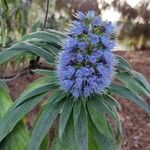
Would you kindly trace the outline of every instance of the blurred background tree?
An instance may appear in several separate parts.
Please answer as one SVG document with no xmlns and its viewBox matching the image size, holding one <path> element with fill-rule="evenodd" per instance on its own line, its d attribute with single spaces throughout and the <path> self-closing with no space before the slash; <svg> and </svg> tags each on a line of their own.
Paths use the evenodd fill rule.
<svg viewBox="0 0 150 150">
<path fill-rule="evenodd" d="M 7 45 L 8 45 L 17 39 L 21 36 L 25 34 L 28 28 L 28 14 L 27 14 L 30 3 L 30 1 L 28 0 L 24 1 L 20 0 L 1 0 L 0 3 L 0 42 L 0 47 L 4 47 Z"/>
<path fill-rule="evenodd" d="M 121 16 L 116 21 L 118 28 L 118 43 L 119 43 L 129 49 L 138 50 L 145 50 L 150 48 L 150 4 L 148 0 L 142 0 L 134 7 L 129 4 L 129 0 L 50 0 L 49 3 L 48 18 L 45 27 L 45 29 L 49 28 L 63 31 L 67 27 L 69 22 L 68 20 L 74 16 L 70 15 L 79 10 L 85 12 L 88 10 L 94 10 L 98 14 L 102 14 L 102 18 L 104 12 L 113 8 Z M 42 30 L 43 25 L 45 17 L 46 11 L 47 0 L 1 0 L 0 3 L 0 50 L 3 47 L 9 47 L 10 43 L 14 42 L 26 33 L 31 32 L 38 30 Z M 107 18 L 108 20 L 112 20 L 112 15 Z M 113 17 L 116 18 L 115 14 Z"/>
<path fill-rule="evenodd" d="M 118 39 L 126 45 L 130 46 L 131 47 L 136 50 L 148 50 L 150 47 L 150 1 L 143 0 L 138 3 L 134 8 L 125 1 L 122 2 L 121 0 L 114 0 L 113 2 L 112 0 L 112 5 L 117 11 L 121 13 L 121 16 L 119 21 L 118 22 L 119 30 Z"/>
</svg>

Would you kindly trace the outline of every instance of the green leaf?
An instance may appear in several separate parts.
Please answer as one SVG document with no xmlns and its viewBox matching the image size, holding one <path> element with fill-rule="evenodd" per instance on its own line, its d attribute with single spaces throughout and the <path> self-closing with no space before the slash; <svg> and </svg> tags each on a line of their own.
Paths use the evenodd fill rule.
<svg viewBox="0 0 150 150">
<path fill-rule="evenodd" d="M 63 134 L 68 121 L 71 114 L 71 113 L 73 106 L 73 99 L 68 98 L 67 100 L 66 98 L 66 100 L 63 107 L 62 112 L 60 116 L 59 127 L 59 135 L 61 139 Z"/>
<path fill-rule="evenodd" d="M 143 89 L 143 85 L 142 87 L 131 75 L 131 77 L 128 75 L 124 73 L 121 73 L 117 75 L 118 79 L 120 79 L 128 88 L 129 89 L 136 94 L 143 94 L 150 98 L 150 92 L 148 92 L 144 87 Z"/>
<path fill-rule="evenodd" d="M 87 119 L 87 115 L 85 111 L 84 107 L 82 104 L 80 114 L 78 119 L 75 125 L 75 121 L 77 120 L 74 120 L 75 136 L 77 148 L 79 150 L 87 150 L 88 148 L 88 128 Z"/>
<path fill-rule="evenodd" d="M 114 100 L 118 103 L 114 98 L 107 94 L 107 95 L 104 96 L 105 102 L 106 104 L 112 112 L 113 113 L 113 117 L 112 118 L 115 124 L 115 126 L 117 129 L 116 128 L 117 131 L 116 132 L 120 131 L 119 132 L 120 136 L 124 137 L 123 136 L 123 132 L 120 120 L 118 114 L 116 107 L 117 109 L 118 107 L 118 105 L 114 105 L 113 100 L 114 102 Z M 119 106 L 119 109 L 121 109 L 121 106 Z"/>
<path fill-rule="evenodd" d="M 5 150 L 14 150 L 12 149 L 19 150 L 26 150 L 28 141 L 29 141 L 29 133 L 27 129 L 23 123 L 21 122 L 20 121 L 17 125 L 12 131 L 4 140 L 0 142 L 0 149 Z M 4 85 L 6 84 L 0 81 L 0 118 L 4 116 L 4 115 L 10 107 L 12 104 L 13 103 L 9 94 L 8 93 L 8 89 L 6 85 Z"/>
<path fill-rule="evenodd" d="M 32 32 L 36 32 L 38 30 L 42 27 L 42 22 L 40 21 L 35 22 L 32 26 Z"/>
<path fill-rule="evenodd" d="M 36 123 L 33 130 L 30 143 L 29 144 L 29 150 L 37 150 L 39 149 L 42 142 L 42 141 L 46 135 L 50 128 L 53 122 L 56 118 L 60 111 L 62 105 L 60 104 L 52 104 L 52 103 L 55 99 L 59 99 L 61 97 L 57 97 L 58 95 L 57 91 L 53 93 L 49 99 L 50 102 L 46 104 L 41 113 L 41 114 L 36 122 Z"/>
<path fill-rule="evenodd" d="M 47 29 L 47 33 L 48 32 L 52 34 L 54 34 L 64 39 L 65 38 L 69 37 L 68 36 L 67 34 L 64 34 L 64 32 L 54 30 L 50 29 Z"/>
<path fill-rule="evenodd" d="M 133 72 L 134 78 L 141 83 L 141 86 L 142 84 L 144 88 L 149 92 L 150 92 L 150 85 L 148 81 L 146 79 L 141 73 L 134 71 Z"/>
<path fill-rule="evenodd" d="M 49 142 L 49 134 L 47 134 L 41 144 L 40 149 L 41 150 L 48 150 Z"/>
<path fill-rule="evenodd" d="M 7 49 L 3 50 L 0 54 L 0 64 L 1 64 L 16 56 L 27 53 L 27 52 L 30 53 L 34 53 L 39 56 L 43 58 L 49 63 L 54 63 L 55 59 L 55 57 L 50 53 L 40 47 L 36 46 L 32 44 L 26 43 L 18 43 L 14 45 Z"/>
<path fill-rule="evenodd" d="M 104 135 L 110 138 L 112 138 L 111 132 L 110 134 L 107 124 L 107 121 L 103 111 L 101 110 L 102 108 L 100 110 L 100 105 L 98 105 L 98 102 L 94 99 L 90 99 L 87 104 L 87 107 L 91 118 L 93 122 L 99 131 Z"/>
<path fill-rule="evenodd" d="M 3 63 L 8 61 L 10 59 L 14 58 L 16 56 L 23 54 L 23 52 L 22 51 L 10 50 L 6 50 L 8 49 L 4 50 L 1 52 L 0 53 L 0 64 L 4 64 Z"/>
<path fill-rule="evenodd" d="M 99 150 L 97 142 L 95 138 L 94 132 L 92 126 L 90 119 L 91 118 L 88 118 L 89 122 L 88 120 L 88 146 L 89 150 Z M 99 132 L 99 131 L 98 130 L 98 132 Z"/>
<path fill-rule="evenodd" d="M 0 149 L 3 150 L 25 150 L 27 149 L 27 145 L 29 141 L 29 132 L 25 126 L 22 122 L 19 122 L 12 131 L 0 144 Z"/>
<path fill-rule="evenodd" d="M 116 150 L 115 138 L 111 138 L 111 139 L 106 136 L 100 132 L 98 130 L 96 127 L 95 128 L 93 124 L 93 128 L 96 141 L 97 141 L 98 147 L 99 150 L 106 150 L 107 149 L 112 150 Z"/>
<path fill-rule="evenodd" d="M 36 70 L 31 70 L 34 72 L 41 75 L 45 75 L 50 77 L 54 77 L 52 78 L 57 79 L 57 76 L 56 71 L 49 70 L 45 69 L 34 69 Z"/>
<path fill-rule="evenodd" d="M 116 150 L 115 139 L 111 139 L 102 134 L 97 128 L 93 122 L 92 124 L 92 122 L 89 118 L 89 124 L 88 122 L 89 126 L 89 130 L 91 130 L 92 135 L 92 139 L 90 139 L 94 141 L 93 142 L 91 146 L 90 145 L 89 150 Z M 91 142 L 92 142 L 92 141 L 88 141 Z"/>
<path fill-rule="evenodd" d="M 110 105 L 118 108 L 119 109 L 121 109 L 121 106 L 119 102 L 110 95 L 109 94 L 105 94 L 104 96 L 105 100 L 106 98 L 105 103 L 109 103 Z"/>
<path fill-rule="evenodd" d="M 31 40 L 33 41 L 29 41 L 26 43 L 30 43 L 36 46 L 40 47 L 49 52 L 52 56 L 57 58 L 58 55 L 61 49 L 62 48 L 58 45 L 57 47 L 56 45 L 54 46 L 49 43 L 44 42 L 46 41 L 38 40 Z"/>
<path fill-rule="evenodd" d="M 53 142 L 51 148 L 51 150 L 77 150 L 76 144 L 75 141 L 75 136 L 73 122 L 73 116 L 71 113 L 71 115 L 66 126 L 64 133 L 61 139 L 60 139 L 58 131 L 57 131 Z"/>
<path fill-rule="evenodd" d="M 36 40 L 34 39 L 42 40 L 53 45 L 58 45 L 60 43 L 61 39 L 60 35 L 58 35 L 56 34 L 43 31 L 38 31 L 36 32 L 35 32 L 28 34 L 24 36 L 23 37 L 21 40 L 21 42 L 23 42 L 27 40 L 27 41 Z"/>
<path fill-rule="evenodd" d="M 79 98 L 79 100 L 74 102 L 73 112 L 74 124 L 76 124 L 78 120 L 80 114 L 81 108 L 81 100 Z"/>
<path fill-rule="evenodd" d="M 125 98 L 126 99 L 135 103 L 141 107 L 149 114 L 150 114 L 150 108 L 149 104 L 145 101 L 144 100 L 144 99 L 139 96 L 138 96 L 131 91 L 127 88 L 123 86 L 116 84 L 112 83 L 114 84 L 111 84 L 110 89 L 111 92 L 115 94 Z"/>
<path fill-rule="evenodd" d="M 52 83 L 46 83 L 48 84 L 44 84 L 40 86 L 39 86 L 35 89 L 27 93 L 23 93 L 16 101 L 15 105 L 13 105 L 13 108 L 17 107 L 24 102 L 30 100 L 30 98 L 43 94 L 44 94 L 49 91 L 52 90 L 56 89 L 57 87 L 58 89 L 58 86 Z"/>
<path fill-rule="evenodd" d="M 29 112 L 40 102 L 43 95 L 39 95 L 41 96 L 37 96 L 30 99 L 30 101 L 26 101 L 14 109 L 8 109 L 8 110 L 0 120 L 0 141 L 2 141 L 12 130 L 19 121 Z M 14 104 L 15 106 L 15 101 Z"/>
<path fill-rule="evenodd" d="M 9 92 L 7 87 L 4 82 L 0 81 L 0 118 L 4 115 L 7 109 L 11 106 L 12 102 L 10 95 L 7 93 Z"/>
<path fill-rule="evenodd" d="M 124 69 L 129 71 L 129 70 L 133 69 L 132 68 L 128 62 L 122 57 L 117 55 L 115 55 L 115 56 L 117 60 L 117 67 L 124 70 Z"/>
<path fill-rule="evenodd" d="M 97 105 L 97 106 L 101 112 L 103 112 L 105 115 L 106 113 L 113 119 L 115 119 L 115 116 L 111 109 L 107 106 L 107 101 L 106 103 L 104 102 L 108 100 L 104 98 L 106 97 L 101 96 L 97 97 L 99 96 L 95 97 L 94 98 L 94 102 L 95 104 L 93 105 Z M 113 108 L 113 105 L 112 106 Z"/>
</svg>

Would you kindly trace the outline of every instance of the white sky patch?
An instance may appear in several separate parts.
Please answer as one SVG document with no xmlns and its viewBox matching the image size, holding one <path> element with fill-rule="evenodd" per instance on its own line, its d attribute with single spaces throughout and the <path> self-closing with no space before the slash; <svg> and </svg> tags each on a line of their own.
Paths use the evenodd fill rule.
<svg viewBox="0 0 150 150">
<path fill-rule="evenodd" d="M 126 0 L 128 4 L 132 6 L 133 7 L 134 7 L 142 0 Z"/>
<path fill-rule="evenodd" d="M 111 9 L 108 9 L 104 11 L 102 11 L 102 19 L 110 21 L 115 22 L 118 20 L 119 20 L 120 16 L 119 12 L 115 11 L 114 8 L 109 8 Z"/>
<path fill-rule="evenodd" d="M 102 17 L 105 21 L 106 20 L 114 22 L 118 21 L 121 15 L 120 14 L 118 11 L 114 10 L 114 8 L 110 8 L 110 9 L 103 10 L 102 13 Z M 133 7 L 134 7 L 142 0 L 121 0 L 121 2 L 122 2 L 126 1 L 127 3 Z M 105 0 L 106 2 L 110 4 L 113 0 Z M 101 4 L 100 1 L 102 0 L 99 0 L 99 6 L 101 9 Z"/>
</svg>

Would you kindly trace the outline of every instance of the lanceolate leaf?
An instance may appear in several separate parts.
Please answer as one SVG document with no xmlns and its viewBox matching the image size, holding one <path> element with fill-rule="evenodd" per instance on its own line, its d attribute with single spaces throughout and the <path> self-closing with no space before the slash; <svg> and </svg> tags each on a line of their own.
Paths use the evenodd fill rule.
<svg viewBox="0 0 150 150">
<path fill-rule="evenodd" d="M 49 144 L 49 134 L 47 134 L 41 144 L 40 149 L 41 150 L 48 150 Z"/>
<path fill-rule="evenodd" d="M 133 72 L 134 78 L 141 83 L 141 86 L 142 84 L 144 88 L 149 92 L 150 92 L 150 84 L 142 74 L 138 72 L 134 71 Z"/>
<path fill-rule="evenodd" d="M 0 120 L 0 141 L 2 141 L 5 136 L 7 136 L 12 130 L 19 121 L 30 111 L 41 101 L 42 95 L 38 96 L 37 96 L 30 99 L 30 101 L 27 101 L 23 103 L 14 109 L 13 108 L 8 109 L 8 110 Z"/>
<path fill-rule="evenodd" d="M 120 133 L 116 133 L 121 135 L 118 135 L 123 137 L 123 132 L 120 120 L 119 119 L 117 109 L 118 106 L 113 104 L 112 101 L 116 100 L 115 99 L 109 95 L 106 95 L 105 98 L 105 102 L 112 112 L 114 117 L 115 118 L 112 118 L 115 124 L 115 127 L 117 127 L 116 131 L 117 130 L 116 132 L 120 131 L 118 132 Z M 118 108 L 121 109 L 121 106 Z"/>
<path fill-rule="evenodd" d="M 99 148 L 98 147 L 100 146 L 98 146 L 99 142 L 97 143 L 94 133 L 92 125 L 92 121 L 91 123 L 90 118 L 88 118 L 88 146 L 89 150 L 99 150 Z"/>
<path fill-rule="evenodd" d="M 119 85 L 113 83 L 110 87 L 110 91 L 115 94 L 125 98 L 125 99 L 129 99 L 128 100 L 133 102 L 140 106 L 141 107 L 148 113 L 150 114 L 150 108 L 149 104 L 145 101 L 144 100 L 144 99 L 136 95 L 127 88 L 123 86 Z"/>
<path fill-rule="evenodd" d="M 35 40 L 33 39 L 37 40 L 35 39 L 42 40 L 53 45 L 58 45 L 59 42 L 60 44 L 61 39 L 62 38 L 58 35 L 51 33 L 43 31 L 37 31 L 39 32 L 35 32 L 25 35 L 21 40 L 21 42 L 25 41 L 28 40 L 26 41 Z"/>
<path fill-rule="evenodd" d="M 94 103 L 94 105 L 98 107 L 99 110 L 105 114 L 107 113 L 112 119 L 115 119 L 115 116 L 111 109 L 107 106 L 107 102 L 105 105 L 105 101 L 106 101 L 108 100 L 101 96 L 98 97 L 95 97 L 94 100 L 95 105 Z M 112 106 L 113 108 L 113 105 Z"/>
<path fill-rule="evenodd" d="M 118 74 L 117 76 L 130 90 L 136 94 L 143 94 L 150 98 L 150 92 L 149 92 L 144 88 L 142 88 L 144 87 L 137 82 L 139 81 L 136 81 L 133 77 L 126 74 L 125 74 L 121 73 L 123 74 Z"/>
<path fill-rule="evenodd" d="M 4 82 L 0 81 L 0 118 L 4 115 L 7 109 L 11 106 L 12 102 L 10 95 L 8 93 L 8 89 Z"/>
<path fill-rule="evenodd" d="M 14 108 L 17 107 L 22 103 L 28 100 L 30 100 L 30 98 L 43 94 L 51 90 L 58 88 L 58 86 L 52 83 L 48 83 L 46 84 L 45 84 L 41 86 L 40 86 L 34 90 L 30 92 L 23 95 L 18 99 L 16 101 L 12 107 Z"/>
<path fill-rule="evenodd" d="M 100 100 L 94 103 L 99 107 L 99 109 L 103 112 L 108 114 L 112 119 L 114 123 L 116 130 L 116 132 L 119 132 L 116 134 L 120 134 L 121 135 L 118 135 L 123 137 L 123 133 L 121 123 L 119 119 L 118 114 L 116 107 L 119 107 L 115 105 L 113 105 L 115 104 L 111 102 L 115 100 L 115 99 L 108 95 L 105 95 L 105 96 L 100 99 L 100 98 L 98 99 Z M 104 103 L 104 102 L 103 101 L 104 100 L 105 102 L 105 105 L 102 104 Z M 101 100 L 103 103 L 98 102 Z M 119 106 L 120 109 L 122 107 L 120 106 Z"/>
<path fill-rule="evenodd" d="M 108 138 L 112 138 L 111 132 L 110 134 L 107 124 L 107 121 L 103 111 L 99 108 L 95 102 L 95 99 L 92 99 L 88 101 L 87 105 L 89 113 L 90 116 L 93 122 L 99 131 L 100 132 L 104 135 L 108 137 Z"/>
<path fill-rule="evenodd" d="M 76 124 L 78 120 L 80 114 L 81 108 L 81 100 L 79 98 L 79 100 L 74 102 L 73 112 L 74 124 Z"/>
<path fill-rule="evenodd" d="M 45 50 L 40 47 L 36 46 L 32 44 L 26 43 L 18 43 L 16 44 L 11 47 L 7 49 L 2 51 L 0 54 L 0 64 L 1 64 L 16 56 L 23 54 L 27 52 L 30 53 L 34 53 L 39 56 L 43 58 L 49 63 L 54 63 L 55 57 Z"/>
<path fill-rule="evenodd" d="M 50 128 L 53 122 L 56 118 L 60 111 L 62 105 L 57 103 L 56 104 L 52 104 L 52 101 L 56 100 L 54 99 L 59 99 L 59 97 L 56 98 L 57 94 L 58 95 L 57 91 L 52 95 L 51 95 L 50 99 L 52 100 L 44 106 L 43 110 L 38 119 L 36 122 L 35 126 L 33 130 L 31 140 L 29 144 L 29 150 L 37 150 L 39 149 L 42 142 L 42 141 L 46 135 Z"/>
<path fill-rule="evenodd" d="M 117 107 L 115 108 L 121 109 L 121 107 L 120 103 L 111 96 L 112 95 L 107 94 L 105 96 L 104 94 L 105 103 L 108 103 L 112 106 Z"/>
<path fill-rule="evenodd" d="M 4 140 L 0 142 L 0 149 L 5 150 L 14 150 L 12 149 L 19 150 L 26 150 L 28 141 L 29 139 L 29 133 L 27 129 L 23 123 L 21 122 L 20 121 L 17 125 L 12 131 Z M 2 118 L 5 113 L 6 113 L 10 106 L 11 106 L 12 102 L 10 95 L 8 93 L 8 89 L 6 85 L 2 82 L 0 80 L 0 118 Z"/>
<path fill-rule="evenodd" d="M 2 50 L 4 51 L 0 52 L 0 64 L 2 64 L 7 61 L 19 55 L 23 54 L 23 52 L 22 51 L 10 50 Z"/>
<path fill-rule="evenodd" d="M 88 150 L 88 128 L 87 115 L 85 111 L 84 107 L 82 104 L 80 112 L 79 117 L 76 123 L 75 122 L 77 120 L 74 120 L 75 135 L 76 142 L 77 148 L 79 150 Z"/>
<path fill-rule="evenodd" d="M 58 131 L 56 133 L 54 140 L 52 144 L 51 150 L 77 150 L 77 146 L 75 140 L 74 126 L 73 121 L 73 115 L 72 113 L 68 121 L 68 122 L 64 131 L 64 133 L 61 139 L 60 139 Z"/>
<path fill-rule="evenodd" d="M 132 69 L 130 65 L 123 57 L 116 55 L 115 56 L 117 60 L 117 67 L 124 70 L 128 71 Z"/>
<path fill-rule="evenodd" d="M 62 38 L 66 38 L 68 35 L 62 32 L 50 29 L 47 29 L 47 33 L 48 32 L 52 34 L 54 34 L 61 37 Z"/>
<path fill-rule="evenodd" d="M 53 87 L 54 83 L 49 83 L 52 81 L 50 76 L 48 77 L 43 77 L 39 78 L 31 83 L 31 85 L 30 83 L 25 91 L 24 89 L 24 91 L 14 103 L 11 107 L 11 108 L 15 108 L 16 107 L 22 103 L 27 100 L 31 100 L 29 98 L 33 97 L 34 96 L 48 92 L 48 91 L 56 88 L 58 86 L 54 86 Z"/>
<path fill-rule="evenodd" d="M 94 137 L 93 141 L 94 143 L 91 145 L 91 149 L 88 150 L 108 150 L 106 149 L 111 150 L 116 150 L 116 148 L 115 139 L 109 138 L 100 132 L 97 128 L 94 123 L 91 123 L 93 122 L 89 120 L 89 127 L 93 135 L 92 136 L 93 139 Z M 93 149 L 92 145 L 94 146 L 95 149 Z M 94 144 L 95 142 L 95 145 L 93 145 Z"/>
<path fill-rule="evenodd" d="M 63 107 L 62 112 L 60 116 L 59 127 L 59 134 L 60 138 L 61 138 L 64 132 L 66 126 L 71 113 L 73 106 L 73 99 L 69 98 L 67 98 Z"/>
<path fill-rule="evenodd" d="M 34 69 L 36 70 L 32 70 L 32 71 L 41 75 L 45 75 L 51 77 L 49 78 L 57 79 L 57 76 L 56 71 L 49 70 L 43 69 Z"/>
<path fill-rule="evenodd" d="M 19 122 L 14 128 L 10 134 L 0 143 L 0 149 L 3 150 L 25 150 L 27 149 L 27 145 L 29 141 L 29 132 L 28 130 L 22 122 Z"/>
</svg>

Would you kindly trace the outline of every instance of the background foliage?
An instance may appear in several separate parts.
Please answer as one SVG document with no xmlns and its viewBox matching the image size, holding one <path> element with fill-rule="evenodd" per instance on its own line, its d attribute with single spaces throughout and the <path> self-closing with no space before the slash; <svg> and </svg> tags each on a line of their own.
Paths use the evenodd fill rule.
<svg viewBox="0 0 150 150">
<path fill-rule="evenodd" d="M 111 3 L 104 0 L 96 1 L 98 0 L 89 0 L 85 1 L 75 0 L 53 0 L 49 2 L 48 20 L 45 28 L 59 29 L 58 30 L 62 31 L 66 28 L 67 24 L 69 18 L 73 18 L 72 14 L 78 10 L 82 10 L 84 13 L 88 10 L 95 10 L 99 15 L 103 10 L 107 10 L 112 7 L 116 10 L 121 14 L 120 20 L 118 22 L 119 30 L 118 39 L 121 43 L 126 45 L 136 50 L 141 50 L 139 49 L 145 50 L 149 49 L 150 45 L 149 46 L 150 35 L 149 31 L 150 23 L 150 15 L 149 2 L 146 0 L 140 2 L 137 6 L 133 7 L 126 2 L 127 1 L 123 1 L 113 0 Z M 46 8 L 46 0 L 12 0 L 14 1 L 8 0 L 1 0 L 0 5 L 1 6 L 0 13 L 0 28 L 1 34 L 0 38 L 1 42 L 1 47 L 7 47 L 10 43 L 14 42 L 19 39 L 26 33 L 38 30 L 42 27 L 44 20 Z"/>
</svg>

